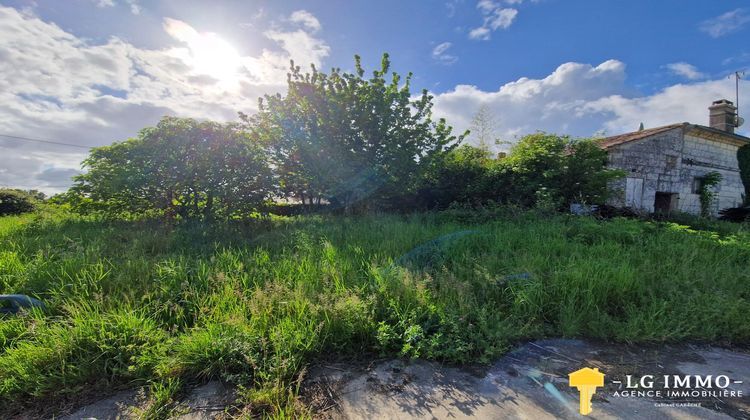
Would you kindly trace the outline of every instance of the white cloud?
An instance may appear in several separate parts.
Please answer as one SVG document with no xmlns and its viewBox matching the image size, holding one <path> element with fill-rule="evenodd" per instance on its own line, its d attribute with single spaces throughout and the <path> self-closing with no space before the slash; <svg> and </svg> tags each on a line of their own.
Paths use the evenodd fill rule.
<svg viewBox="0 0 750 420">
<path fill-rule="evenodd" d="M 312 14 L 304 10 L 299 10 L 294 12 L 290 16 L 290 21 L 301 24 L 308 29 L 314 32 L 319 31 L 322 27 L 318 19 Z"/>
<path fill-rule="evenodd" d="M 187 23 L 165 18 L 164 28 L 175 40 L 174 44 L 162 49 L 142 49 L 114 37 L 102 43 L 96 43 L 76 36 L 31 14 L 0 6 L 0 97 L 0 133 L 92 146 L 108 144 L 135 135 L 140 128 L 155 124 L 164 114 L 221 120 L 235 120 L 238 111 L 253 113 L 257 108 L 257 99 L 264 94 L 284 91 L 289 61 L 292 57 L 301 65 L 312 63 L 320 66 L 330 50 L 325 42 L 304 30 L 286 30 L 281 26 L 264 34 L 277 46 L 263 50 L 256 56 L 242 56 L 216 34 L 199 32 Z M 0 184 L 43 189 L 52 192 L 62 190 L 52 186 L 69 185 L 68 175 L 78 169 L 86 150 L 0 138 L 4 153 L 0 155 Z M 234 66 L 228 69 L 211 61 L 216 57 Z"/>
<path fill-rule="evenodd" d="M 330 47 L 318 39 L 311 37 L 310 34 L 302 30 L 292 31 L 286 31 L 270 30 L 263 33 L 267 38 L 277 42 L 286 52 L 284 59 L 285 63 L 285 70 L 288 65 L 289 58 L 294 59 L 295 63 L 299 65 L 308 66 L 313 63 L 319 68 L 323 59 L 329 55 Z M 276 58 L 264 57 L 269 61 L 274 62 L 278 62 Z M 286 78 L 285 71 L 282 75 Z"/>
<path fill-rule="evenodd" d="M 668 87 L 652 95 L 635 97 L 629 97 L 622 95 L 613 95 L 590 102 L 582 109 L 582 113 L 591 113 L 600 114 L 604 117 L 602 128 L 613 134 L 624 131 L 631 131 L 642 121 L 647 128 L 674 123 L 685 122 L 707 125 L 708 121 L 708 108 L 714 100 L 723 98 L 734 100 L 734 84 L 726 79 L 722 78 L 715 80 L 710 80 L 689 84 L 679 84 Z M 750 87 L 740 86 L 740 96 L 750 95 Z M 739 129 L 740 134 L 748 135 L 746 129 Z"/>
<path fill-rule="evenodd" d="M 489 40 L 490 38 L 490 29 L 484 26 L 483 26 L 472 29 L 469 33 L 469 37 L 470 39 L 481 40 Z"/>
<path fill-rule="evenodd" d="M 705 74 L 699 71 L 695 66 L 688 63 L 681 62 L 667 64 L 665 67 L 669 70 L 674 74 L 682 77 L 689 80 L 696 80 L 700 79 L 705 78 Z"/>
<path fill-rule="evenodd" d="M 745 9 L 740 8 L 723 14 L 719 16 L 700 22 L 699 29 L 715 39 L 737 31 L 750 22 L 750 16 Z"/>
<path fill-rule="evenodd" d="M 128 5 L 132 14 L 135 15 L 139 15 L 141 11 L 141 7 L 136 0 L 124 0 L 124 4 Z M 96 6 L 100 8 L 111 7 L 115 7 L 117 4 L 115 0 L 91 0 L 95 2 Z"/>
<path fill-rule="evenodd" d="M 449 65 L 455 63 L 458 59 L 457 57 L 448 53 L 448 50 L 451 48 L 452 44 L 451 42 L 444 42 L 434 47 L 431 54 L 433 59 L 443 64 Z"/>
<path fill-rule="evenodd" d="M 139 15 L 141 11 L 141 7 L 140 6 L 137 2 L 136 0 L 127 0 L 127 4 L 128 3 L 130 7 L 131 13 L 135 15 Z"/>
<path fill-rule="evenodd" d="M 518 12 L 516 9 L 510 8 L 503 9 L 496 9 L 493 13 L 489 20 L 489 25 L 492 30 L 496 30 L 500 28 L 505 29 L 509 27 L 513 22 Z"/>
<path fill-rule="evenodd" d="M 506 29 L 512 25 L 519 11 L 514 8 L 504 8 L 502 2 L 490 0 L 478 0 L 477 7 L 483 16 L 483 23 L 481 26 L 474 28 L 469 31 L 469 38 L 476 40 L 490 40 L 492 32 L 501 29 Z M 524 0 L 505 0 L 505 3 L 510 4 L 520 3 Z"/>
<path fill-rule="evenodd" d="M 492 12 L 496 9 L 501 7 L 501 6 L 500 2 L 498 2 L 491 0 L 479 0 L 476 7 L 485 14 L 488 14 Z"/>
<path fill-rule="evenodd" d="M 603 132 L 612 135 L 635 130 L 641 122 L 650 127 L 686 121 L 699 124 L 706 124 L 708 119 L 708 107 L 712 101 L 721 98 L 733 98 L 734 85 L 725 79 L 713 80 L 689 84 L 678 84 L 646 96 L 634 95 L 625 83 L 627 66 L 618 60 L 608 60 L 596 66 L 578 63 L 564 63 L 544 79 L 523 78 L 501 85 L 497 91 L 484 91 L 472 85 L 458 85 L 453 90 L 435 95 L 434 111 L 436 116 L 446 117 L 458 132 L 468 129 L 474 112 L 482 104 L 486 104 L 497 122 L 497 132 L 502 140 L 511 141 L 519 137 L 539 130 L 577 136 L 590 136 Z M 750 86 L 745 86 L 745 93 L 750 95 Z"/>
</svg>

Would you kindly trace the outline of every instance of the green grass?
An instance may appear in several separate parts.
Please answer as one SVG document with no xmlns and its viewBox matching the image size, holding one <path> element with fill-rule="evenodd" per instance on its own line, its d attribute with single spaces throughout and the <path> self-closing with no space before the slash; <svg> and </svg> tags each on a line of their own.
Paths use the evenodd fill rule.
<svg viewBox="0 0 750 420">
<path fill-rule="evenodd" d="M 7 413 L 48 402 L 70 401 L 88 391 L 143 386 L 151 390 L 152 404 L 143 411 L 147 417 L 165 417 L 183 384 L 217 378 L 241 385 L 243 401 L 253 413 L 282 418 L 308 414 L 294 398 L 304 366 L 317 357 L 359 357 L 363 354 L 429 358 L 458 363 L 493 360 L 519 341 L 545 336 L 588 337 L 628 342 L 707 341 L 728 344 L 750 344 L 750 235 L 744 226 L 724 224 L 710 230 L 694 230 L 682 225 L 621 219 L 604 222 L 586 218 L 508 212 L 476 213 L 459 211 L 407 216 L 379 215 L 353 218 L 313 216 L 262 220 L 224 225 L 167 227 L 154 222 L 96 221 L 56 212 L 0 218 L 0 293 L 27 293 L 45 300 L 48 310 L 0 320 L 0 404 Z"/>
</svg>

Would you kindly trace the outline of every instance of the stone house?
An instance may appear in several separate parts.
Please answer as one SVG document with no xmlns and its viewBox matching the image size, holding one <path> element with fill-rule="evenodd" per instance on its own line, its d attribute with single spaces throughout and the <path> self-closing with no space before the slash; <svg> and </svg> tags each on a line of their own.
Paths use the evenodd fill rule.
<svg viewBox="0 0 750 420">
<path fill-rule="evenodd" d="M 732 102 L 725 100 L 714 101 L 710 108 L 709 126 L 686 123 L 675 124 L 627 133 L 602 139 L 600 144 L 608 152 L 609 166 L 627 171 L 626 178 L 619 180 L 613 186 L 615 192 L 610 204 L 653 212 L 680 211 L 695 214 L 700 214 L 699 192 L 703 176 L 714 171 L 721 174 L 723 180 L 715 189 L 717 196 L 713 210 L 714 215 L 721 209 L 743 205 L 745 189 L 741 180 L 737 157 L 738 148 L 750 142 L 750 138 L 733 133 L 737 122 L 736 109 Z"/>
</svg>

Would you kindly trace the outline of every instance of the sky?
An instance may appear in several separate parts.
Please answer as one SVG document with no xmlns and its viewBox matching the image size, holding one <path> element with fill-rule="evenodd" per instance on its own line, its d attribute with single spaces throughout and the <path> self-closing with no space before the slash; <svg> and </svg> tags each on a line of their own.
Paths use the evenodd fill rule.
<svg viewBox="0 0 750 420">
<path fill-rule="evenodd" d="M 389 52 L 395 72 L 413 72 L 413 93 L 428 89 L 434 97 L 434 115 L 446 118 L 458 133 L 466 130 L 480 107 L 485 106 L 492 114 L 498 139 L 510 142 L 538 130 L 575 136 L 610 135 L 677 122 L 707 124 L 709 103 L 722 97 L 735 101 L 734 72 L 750 68 L 750 4 L 742 0 L 507 0 L 356 1 L 330 0 L 289 1 L 101 0 L 0 0 L 0 135 L 63 142 L 66 146 L 0 136 L 0 186 L 38 189 L 52 194 L 68 188 L 89 148 L 124 140 L 167 115 L 233 121 L 239 112 L 252 114 L 263 94 L 283 93 L 290 60 L 305 67 L 354 69 L 353 55 L 361 54 L 365 68 L 374 71 L 383 52 Z M 740 115 L 748 117 L 743 103 L 750 103 L 750 81 L 740 81 Z M 747 125 L 738 131 L 748 136 Z"/>
</svg>

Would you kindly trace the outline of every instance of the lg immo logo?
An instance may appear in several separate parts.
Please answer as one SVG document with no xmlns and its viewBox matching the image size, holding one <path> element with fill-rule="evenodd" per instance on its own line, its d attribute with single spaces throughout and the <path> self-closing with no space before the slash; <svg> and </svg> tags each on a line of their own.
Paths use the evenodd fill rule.
<svg viewBox="0 0 750 420">
<path fill-rule="evenodd" d="M 578 389 L 579 393 L 579 412 L 583 415 L 587 415 L 592 412 L 591 400 L 598 387 L 604 387 L 604 374 L 599 372 L 598 368 L 583 368 L 569 374 L 569 385 Z"/>
<path fill-rule="evenodd" d="M 618 388 L 609 396 L 617 398 L 646 398 L 656 400 L 662 399 L 671 400 L 680 399 L 685 400 L 696 399 L 696 405 L 700 406 L 700 399 L 712 398 L 716 399 L 727 398 L 740 398 L 744 396 L 741 389 L 732 389 L 731 385 L 739 385 L 744 382 L 740 380 L 734 380 L 725 375 L 663 375 L 659 376 L 651 375 L 626 375 L 624 383 L 620 380 L 612 380 L 611 383 Z M 592 412 L 592 405 L 591 400 L 597 389 L 604 386 L 604 374 L 597 368 L 583 368 L 569 374 L 569 385 L 576 388 L 579 392 L 579 413 L 586 416 Z"/>
</svg>

